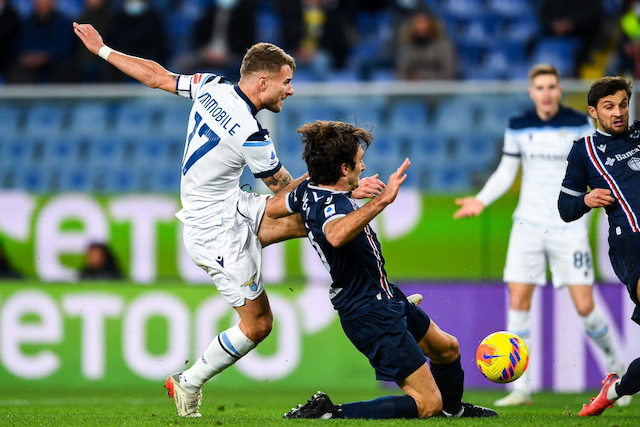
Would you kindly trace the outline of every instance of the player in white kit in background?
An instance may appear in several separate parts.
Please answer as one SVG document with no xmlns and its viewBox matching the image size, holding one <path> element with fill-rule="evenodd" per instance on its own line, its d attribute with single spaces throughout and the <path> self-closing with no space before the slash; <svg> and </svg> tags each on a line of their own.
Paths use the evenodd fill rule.
<svg viewBox="0 0 640 427">
<path fill-rule="evenodd" d="M 535 108 L 511 119 L 505 132 L 503 154 L 500 164 L 477 196 L 457 199 L 456 204 L 461 206 L 453 218 L 473 217 L 480 214 L 484 208 L 502 196 L 513 184 L 522 160 L 523 171 L 519 202 L 514 214 L 503 279 L 508 285 L 510 298 L 506 328 L 522 338 L 531 347 L 529 312 L 535 286 L 546 285 L 547 258 L 550 265 L 553 285 L 556 289 L 567 286 L 587 334 L 604 354 L 608 371 L 623 372 L 625 368 L 618 355 L 604 315 L 594 304 L 592 288 L 594 277 L 591 252 L 588 239 L 588 216 L 569 224 L 563 222 L 559 215 L 556 197 L 565 174 L 567 156 L 575 141 L 596 131 L 588 117 L 560 104 L 562 93 L 557 69 L 548 64 L 538 64 L 531 69 L 529 94 Z M 513 390 L 505 397 L 495 402 L 495 406 L 513 406 L 532 403 L 531 391 L 528 378 L 530 373 L 526 371 L 522 378 L 513 383 Z"/>
<path fill-rule="evenodd" d="M 73 23 L 74 31 L 90 52 L 100 56 L 123 72 L 150 87 L 157 88 L 192 99 L 194 104 L 190 113 L 181 172 L 181 196 L 182 208 L 176 215 L 184 225 L 185 246 L 192 260 L 210 275 L 221 295 L 239 314 L 241 322 L 216 336 L 209 346 L 188 370 L 170 375 L 164 383 L 176 405 L 178 416 L 199 417 L 204 383 L 234 363 L 249 352 L 271 332 L 273 320 L 261 273 L 263 247 L 269 244 L 306 235 L 299 214 L 275 220 L 264 215 L 269 196 L 241 191 L 238 184 L 245 165 L 275 193 L 292 191 L 307 175 L 295 181 L 279 161 L 268 131 L 262 128 L 255 116 L 260 109 L 281 112 L 284 100 L 293 94 L 291 82 L 295 69 L 295 60 L 276 45 L 260 42 L 248 50 L 242 62 L 239 83 L 235 86 L 221 76 L 210 74 L 178 75 L 168 71 L 155 62 L 117 52 L 106 46 L 98 32 L 90 25 Z M 385 185 L 376 176 L 362 179 L 359 189 L 354 191 L 354 198 L 376 197 Z"/>
</svg>

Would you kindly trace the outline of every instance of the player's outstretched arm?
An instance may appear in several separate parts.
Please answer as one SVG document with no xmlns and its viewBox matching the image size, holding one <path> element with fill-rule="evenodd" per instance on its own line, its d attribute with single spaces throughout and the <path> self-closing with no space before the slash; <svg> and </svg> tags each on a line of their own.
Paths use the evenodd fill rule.
<svg viewBox="0 0 640 427">
<path fill-rule="evenodd" d="M 455 205 L 461 206 L 453 215 L 454 219 L 464 218 L 476 216 L 480 214 L 484 210 L 485 206 L 481 201 L 474 197 L 467 197 L 460 199 L 455 199 Z"/>
<path fill-rule="evenodd" d="M 89 24 L 79 24 L 74 21 L 73 28 L 75 33 L 91 53 L 102 57 L 121 71 L 151 88 L 159 88 L 172 93 L 176 93 L 176 83 L 178 75 L 167 70 L 156 62 L 149 60 L 128 55 L 112 50 L 105 45 L 101 36 L 95 28 Z"/>
<path fill-rule="evenodd" d="M 406 172 L 410 165 L 410 161 L 407 157 L 403 163 L 390 177 L 387 183 L 386 188 L 382 194 L 369 202 L 361 208 L 356 210 L 341 218 L 328 223 L 325 228 L 325 235 L 328 242 L 335 247 L 339 247 L 344 245 L 357 236 L 370 221 L 395 200 L 399 191 L 400 187 L 405 181 L 407 177 Z"/>
</svg>

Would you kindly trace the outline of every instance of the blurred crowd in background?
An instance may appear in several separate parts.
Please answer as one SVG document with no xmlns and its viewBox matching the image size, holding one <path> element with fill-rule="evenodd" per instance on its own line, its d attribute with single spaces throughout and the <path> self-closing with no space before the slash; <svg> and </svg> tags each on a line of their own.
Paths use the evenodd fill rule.
<svg viewBox="0 0 640 427">
<path fill-rule="evenodd" d="M 25 83 L 122 82 L 127 78 L 84 49 L 73 34 L 71 22 L 92 23 L 104 37 L 105 43 L 117 50 L 157 61 L 176 72 L 214 71 L 237 80 L 239 62 L 248 47 L 258 41 L 272 41 L 294 55 L 298 64 L 295 81 L 379 81 L 441 79 L 525 79 L 532 63 L 548 62 L 560 69 L 564 77 L 594 78 L 604 74 L 623 74 L 637 76 L 640 72 L 640 1 L 624 0 L 0 0 L 0 83 Z"/>
</svg>

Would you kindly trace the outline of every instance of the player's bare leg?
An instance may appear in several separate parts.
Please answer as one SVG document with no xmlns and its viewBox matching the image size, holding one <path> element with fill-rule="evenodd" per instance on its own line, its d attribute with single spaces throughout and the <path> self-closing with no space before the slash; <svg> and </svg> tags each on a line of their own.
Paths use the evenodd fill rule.
<svg viewBox="0 0 640 427">
<path fill-rule="evenodd" d="M 607 372 L 614 372 L 620 376 L 624 375 L 625 371 L 625 367 L 617 353 L 615 344 L 609 330 L 607 322 L 599 308 L 595 306 L 593 299 L 593 287 L 588 285 L 570 285 L 569 290 L 577 311 L 583 323 L 586 333 L 602 352 L 605 358 Z M 624 396 L 618 400 L 617 406 L 626 406 L 630 404 L 631 400 L 631 396 Z"/>
<path fill-rule="evenodd" d="M 449 417 L 490 417 L 497 416 L 496 412 L 490 409 L 462 402 L 462 398 L 464 390 L 464 372 L 461 368 L 459 346 L 457 338 L 445 332 L 432 320 L 426 334 L 418 343 L 422 351 L 431 361 L 430 374 L 435 382 L 441 394 L 443 407 L 442 414 Z"/>
<path fill-rule="evenodd" d="M 419 418 L 428 418 L 439 414 L 442 410 L 442 396 L 430 370 L 429 366 L 426 362 L 404 380 L 397 383 L 406 394 L 415 400 L 418 411 Z"/>
<path fill-rule="evenodd" d="M 510 297 L 507 324 L 507 330 L 519 336 L 525 343 L 529 349 L 531 349 L 530 328 L 530 323 L 529 318 L 532 299 L 535 288 L 535 284 L 519 283 L 508 283 L 509 295 Z M 506 396 L 494 402 L 496 406 L 518 406 L 532 403 L 531 392 L 529 385 L 529 374 L 527 370 L 520 378 L 513 383 L 513 390 Z"/>
<path fill-rule="evenodd" d="M 296 238 L 306 237 L 306 232 L 302 223 L 301 215 L 293 215 L 275 219 L 271 218 L 264 214 L 258 231 L 258 237 L 264 248 L 265 247 L 274 243 Z"/>
</svg>

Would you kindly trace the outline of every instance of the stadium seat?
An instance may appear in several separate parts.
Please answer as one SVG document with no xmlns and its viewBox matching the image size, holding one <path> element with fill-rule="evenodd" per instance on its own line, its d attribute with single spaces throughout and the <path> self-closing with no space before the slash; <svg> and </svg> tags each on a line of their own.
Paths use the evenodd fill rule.
<svg viewBox="0 0 640 427">
<path fill-rule="evenodd" d="M 527 43 L 540 33 L 540 25 L 534 14 L 524 14 L 517 16 L 505 20 L 502 35 L 504 39 L 513 42 Z"/>
<path fill-rule="evenodd" d="M 88 146 L 87 161 L 89 165 L 101 167 L 101 166 L 118 167 L 125 161 L 124 153 L 125 141 L 122 137 L 116 136 L 103 136 L 105 137 L 93 138 L 91 139 Z"/>
<path fill-rule="evenodd" d="M 158 135 L 150 136 L 139 137 L 129 143 L 132 150 L 132 157 L 126 156 L 127 161 L 133 167 L 150 167 L 159 168 L 175 166 L 177 171 L 178 159 L 174 159 L 170 158 L 169 153 L 171 142 L 170 138 Z"/>
<path fill-rule="evenodd" d="M 102 189 L 94 187 L 95 176 L 98 175 L 98 170 L 93 168 L 81 165 L 74 165 L 73 167 L 63 168 L 60 173 L 59 184 L 59 191 L 74 192 L 100 191 Z"/>
<path fill-rule="evenodd" d="M 465 25 L 463 27 L 461 35 L 463 39 L 469 42 L 485 44 L 494 40 L 501 34 L 502 26 L 502 20 L 499 15 L 491 14 L 484 14 L 482 15 L 473 15 L 468 18 Z"/>
<path fill-rule="evenodd" d="M 407 144 L 408 157 L 414 162 L 426 168 L 431 168 L 449 162 L 448 150 L 449 140 L 445 135 L 430 133 L 432 134 L 417 134 L 411 137 L 403 137 L 397 144 Z"/>
<path fill-rule="evenodd" d="M 109 109 L 107 103 L 87 102 L 82 102 L 73 106 L 70 113 L 70 132 L 79 135 L 94 135 L 98 136 L 103 135 L 107 131 L 109 116 Z"/>
<path fill-rule="evenodd" d="M 173 168 L 163 168 L 156 171 L 152 174 L 151 190 L 157 192 L 175 195 L 179 193 L 180 189 L 180 183 L 181 177 L 179 167 Z"/>
<path fill-rule="evenodd" d="M 158 111 L 160 115 L 158 126 L 154 127 L 153 131 L 160 135 L 182 139 L 186 138 L 190 112 L 193 104 L 187 100 L 181 99 L 176 102 L 164 102 L 159 106 Z"/>
<path fill-rule="evenodd" d="M 446 12 L 452 15 L 466 17 L 472 16 L 476 16 L 482 13 L 485 9 L 485 5 L 483 0 L 443 0 L 443 7 Z"/>
<path fill-rule="evenodd" d="M 466 40 L 461 40 L 456 43 L 460 67 L 463 71 L 467 69 L 471 69 L 479 66 L 484 56 L 485 51 L 484 47 L 477 43 L 473 43 Z"/>
<path fill-rule="evenodd" d="M 401 152 L 403 148 L 402 141 L 393 134 L 388 135 L 383 132 L 378 132 L 373 142 L 366 151 L 365 162 L 370 161 L 375 161 L 388 162 L 392 164 L 399 164 L 399 160 L 403 158 Z"/>
<path fill-rule="evenodd" d="M 131 168 L 115 168 L 109 170 L 105 177 L 105 184 L 104 188 L 106 193 L 126 193 L 136 191 L 139 189 L 139 183 L 141 175 L 141 171 Z"/>
<path fill-rule="evenodd" d="M 147 102 L 134 102 L 122 103 L 116 113 L 115 133 L 124 136 L 134 136 L 147 134 L 153 131 L 152 127 L 154 115 L 154 104 Z"/>
<path fill-rule="evenodd" d="M 28 167 L 18 169 L 16 172 L 15 186 L 28 192 L 39 193 L 43 193 L 47 191 L 50 180 L 48 170 L 41 167 L 31 166 L 26 166 Z"/>
<path fill-rule="evenodd" d="M 532 6 L 530 0 L 488 0 L 487 6 L 492 11 L 506 17 L 514 17 L 533 14 Z"/>
<path fill-rule="evenodd" d="M 567 38 L 546 38 L 538 41 L 531 58 L 533 63 L 548 63 L 556 67 L 563 76 L 570 76 L 574 75 L 575 69 L 575 54 L 578 46 L 575 40 Z"/>
<path fill-rule="evenodd" d="M 40 103 L 42 104 L 37 104 L 27 110 L 27 114 L 25 131 L 28 135 L 37 136 L 53 136 L 57 135 L 62 131 L 63 117 L 65 112 L 62 106 L 51 103 Z"/>
<path fill-rule="evenodd" d="M 43 141 L 43 163 L 53 166 L 64 167 L 74 166 L 80 162 L 80 150 L 82 139 L 77 136 L 74 135 L 70 136 L 63 136 L 47 139 Z"/>
<path fill-rule="evenodd" d="M 281 19 L 279 15 L 268 2 L 259 2 L 257 9 L 256 20 L 257 18 L 257 39 L 263 41 L 268 41 L 279 46 L 281 45 L 281 33 L 280 29 L 282 25 Z"/>
<path fill-rule="evenodd" d="M 18 128 L 20 121 L 21 112 L 19 108 L 13 106 L 8 103 L 4 104 L 4 102 L 0 107 L 0 127 L 2 135 L 0 135 L 2 137 L 10 137 L 18 133 Z"/>
<path fill-rule="evenodd" d="M 435 115 L 434 126 L 433 131 L 443 133 L 457 134 L 467 132 L 474 127 L 474 113 L 475 106 L 464 98 L 453 97 L 451 98 L 443 98 Z"/>
<path fill-rule="evenodd" d="M 27 166 L 33 163 L 34 159 L 34 153 L 36 144 L 36 140 L 34 138 L 26 136 L 18 136 L 7 138 L 0 134 L 0 163 L 5 167 L 9 167 L 17 165 Z"/>
<path fill-rule="evenodd" d="M 435 168 L 430 171 L 429 190 L 435 192 L 440 192 L 447 193 L 452 191 L 461 192 L 469 192 L 470 180 L 468 170 L 462 166 L 454 165 L 452 166 L 446 166 L 442 168 Z"/>
<path fill-rule="evenodd" d="M 415 100 L 399 100 L 390 108 L 389 125 L 389 132 L 402 136 L 406 135 L 413 136 L 426 133 L 428 128 L 428 110 L 425 103 Z"/>
<path fill-rule="evenodd" d="M 467 135 L 462 135 L 456 138 L 456 155 L 453 161 L 457 167 L 461 167 L 471 171 L 484 171 L 492 167 L 501 154 L 501 145 L 502 137 L 494 135 L 472 134 Z"/>
<path fill-rule="evenodd" d="M 341 111 L 338 119 L 369 129 L 373 124 L 376 130 L 384 128 L 383 118 L 384 99 L 376 97 L 354 97 L 352 98 L 336 98 L 335 101 L 338 104 Z"/>
</svg>

